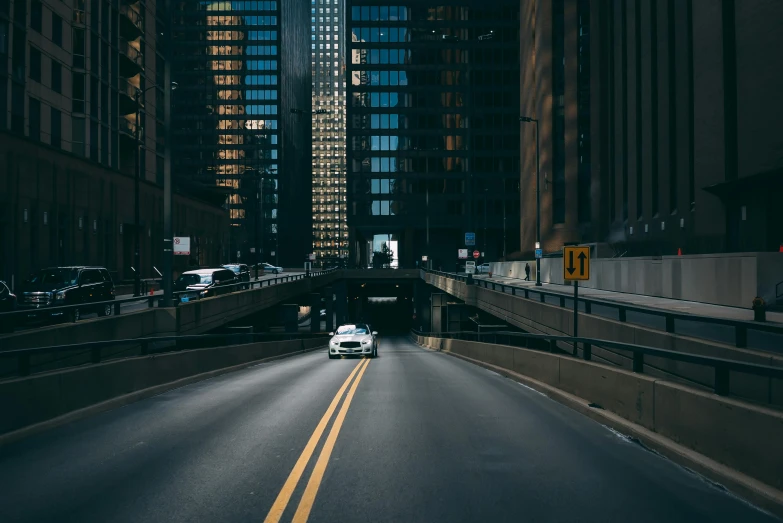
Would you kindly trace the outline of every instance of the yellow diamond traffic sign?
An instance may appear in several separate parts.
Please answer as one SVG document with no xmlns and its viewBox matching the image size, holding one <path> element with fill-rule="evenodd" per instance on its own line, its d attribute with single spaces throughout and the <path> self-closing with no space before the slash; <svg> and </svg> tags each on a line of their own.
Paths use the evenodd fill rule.
<svg viewBox="0 0 783 523">
<path fill-rule="evenodd" d="M 563 251 L 563 278 L 567 281 L 582 281 L 590 279 L 590 250 L 589 246 L 566 246 Z"/>
</svg>

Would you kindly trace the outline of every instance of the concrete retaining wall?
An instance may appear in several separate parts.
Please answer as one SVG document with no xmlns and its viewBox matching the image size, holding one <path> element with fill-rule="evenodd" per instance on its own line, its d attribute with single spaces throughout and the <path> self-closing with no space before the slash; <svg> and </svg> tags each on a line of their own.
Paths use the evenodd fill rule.
<svg viewBox="0 0 783 523">
<path fill-rule="evenodd" d="M 206 333 L 236 319 L 253 314 L 310 293 L 340 278 L 342 273 L 337 271 L 328 274 L 265 287 L 231 293 L 182 304 L 174 308 L 155 308 L 103 318 L 44 327 L 0 336 L 0 350 L 5 350 L 51 346 L 67 343 L 75 343 L 148 337 Z"/>
<path fill-rule="evenodd" d="M 6 433 L 124 395 L 189 377 L 262 359 L 293 353 L 326 345 L 327 337 L 319 339 L 313 339 L 258 343 L 169 353 L 118 360 L 0 382 L 0 434 Z"/>
<path fill-rule="evenodd" d="M 783 448 L 783 413 L 639 374 L 591 362 L 513 347 L 457 340 L 419 337 L 417 341 L 422 345 L 474 359 L 516 372 L 558 388 L 593 403 L 636 424 L 658 433 L 713 460 L 761 481 L 777 489 L 783 489 Z"/>
<path fill-rule="evenodd" d="M 473 285 L 428 273 L 425 280 L 432 285 L 525 331 L 533 333 L 573 336 L 573 310 Z M 636 324 L 609 319 L 601 316 L 579 313 L 579 336 L 652 347 L 700 355 L 783 367 L 783 358 L 772 354 L 737 348 L 709 340 L 693 338 L 644 327 Z M 691 385 L 701 385 L 708 389 L 714 386 L 714 372 L 707 367 L 657 358 L 646 358 L 644 372 L 652 376 Z M 732 373 L 730 383 L 730 395 L 758 402 L 783 406 L 783 380 Z M 593 359 L 607 361 L 630 370 L 633 364 L 628 353 L 605 350 L 600 347 L 593 347 Z M 570 347 L 560 343 L 562 349 L 570 351 Z"/>
<path fill-rule="evenodd" d="M 762 296 L 769 302 L 774 301 L 774 285 L 783 280 L 783 253 L 760 252 L 701 255 L 628 258 L 591 258 L 591 280 L 579 283 L 584 287 L 619 292 L 654 296 L 745 308 L 750 308 L 753 297 Z M 535 260 L 515 262 L 499 262 L 490 264 L 493 274 L 518 278 L 525 278 L 524 266 L 528 262 L 531 267 L 531 280 L 535 277 Z M 541 260 L 541 278 L 544 282 L 563 284 L 562 258 L 546 258 Z"/>
</svg>

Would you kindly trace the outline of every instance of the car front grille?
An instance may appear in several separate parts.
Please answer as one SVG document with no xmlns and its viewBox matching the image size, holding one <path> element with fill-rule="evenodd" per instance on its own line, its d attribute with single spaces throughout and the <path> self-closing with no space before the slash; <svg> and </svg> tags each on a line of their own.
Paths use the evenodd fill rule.
<svg viewBox="0 0 783 523">
<path fill-rule="evenodd" d="M 341 348 L 358 348 L 362 345 L 361 344 L 360 342 L 341 342 L 340 345 Z"/>
<path fill-rule="evenodd" d="M 20 302 L 24 304 L 39 305 L 47 305 L 51 303 L 51 296 L 49 293 L 41 292 L 35 292 L 31 293 L 23 293 Z"/>
</svg>

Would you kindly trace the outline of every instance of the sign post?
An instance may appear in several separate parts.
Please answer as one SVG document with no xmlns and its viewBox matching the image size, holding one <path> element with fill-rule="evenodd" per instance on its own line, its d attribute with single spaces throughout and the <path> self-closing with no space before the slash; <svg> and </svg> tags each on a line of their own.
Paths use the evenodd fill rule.
<svg viewBox="0 0 783 523">
<path fill-rule="evenodd" d="M 572 281 L 574 285 L 574 305 L 573 328 L 573 338 L 578 337 L 578 289 L 579 281 L 586 281 L 590 279 L 590 250 L 589 246 L 570 246 L 564 247 L 563 254 L 563 277 L 565 281 Z M 591 346 L 584 343 L 583 354 L 585 360 L 591 360 Z M 577 341 L 573 342 L 573 355 L 577 356 Z"/>
</svg>

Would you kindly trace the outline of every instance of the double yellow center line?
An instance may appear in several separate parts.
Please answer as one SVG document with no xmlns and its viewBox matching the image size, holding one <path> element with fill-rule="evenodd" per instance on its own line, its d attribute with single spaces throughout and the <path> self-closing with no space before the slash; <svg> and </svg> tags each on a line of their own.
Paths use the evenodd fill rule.
<svg viewBox="0 0 783 523">
<path fill-rule="evenodd" d="M 358 386 L 370 361 L 364 358 L 353 370 L 334 397 L 293 468 L 263 523 L 278 523 L 282 516 L 325 430 L 345 391 L 350 385 L 350 389 L 337 415 L 312 472 L 293 519 L 292 523 L 305 523 L 308 519 L 325 472 L 331 454 L 349 408 Z"/>
</svg>

